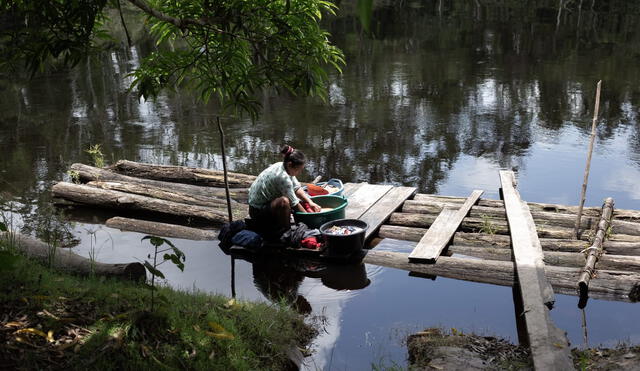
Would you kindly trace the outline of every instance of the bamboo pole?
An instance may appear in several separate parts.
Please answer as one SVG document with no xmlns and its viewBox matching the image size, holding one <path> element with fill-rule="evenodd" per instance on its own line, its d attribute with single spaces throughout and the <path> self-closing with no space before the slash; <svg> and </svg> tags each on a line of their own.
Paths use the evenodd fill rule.
<svg viewBox="0 0 640 371">
<path fill-rule="evenodd" d="M 579 207 L 576 221 L 574 229 L 575 233 L 575 238 L 579 240 L 580 234 L 580 226 L 582 211 L 584 205 L 586 193 L 592 155 L 596 132 L 597 120 L 599 109 L 600 97 L 601 85 L 602 79 L 597 84 L 595 105 L 593 118 L 592 123 L 592 128 L 590 140 L 588 150 L 587 159 L 583 182 L 582 187 Z"/>
<path fill-rule="evenodd" d="M 584 267 L 578 281 L 578 290 L 581 297 L 587 297 L 588 295 L 589 283 L 595 272 L 595 265 L 603 252 L 603 243 L 606 236 L 606 232 L 610 224 L 611 216 L 613 212 L 614 200 L 609 197 L 604 202 L 602 209 L 602 214 L 601 219 L 598 225 L 596 234 L 592 245 L 587 249 L 588 253 Z"/>
<path fill-rule="evenodd" d="M 229 223 L 233 222 L 233 216 L 231 206 L 231 201 L 229 189 L 227 170 L 226 162 L 225 145 L 225 140 L 224 132 L 221 125 L 220 119 L 221 118 L 217 117 L 217 122 L 221 137 L 221 146 L 223 166 L 224 177 L 225 191 L 226 195 Z"/>
</svg>

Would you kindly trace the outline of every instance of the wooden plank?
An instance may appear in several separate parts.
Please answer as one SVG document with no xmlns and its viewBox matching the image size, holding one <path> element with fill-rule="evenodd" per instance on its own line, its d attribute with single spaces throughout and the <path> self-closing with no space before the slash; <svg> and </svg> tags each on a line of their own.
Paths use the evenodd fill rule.
<svg viewBox="0 0 640 371">
<path fill-rule="evenodd" d="M 348 198 L 358 189 L 365 183 L 346 183 L 342 186 L 344 186 L 343 192 L 343 196 L 347 197 Z"/>
<path fill-rule="evenodd" d="M 554 325 L 550 317 L 546 304 L 554 303 L 553 289 L 546 278 L 542 249 L 528 205 L 522 201 L 519 194 L 515 188 L 515 179 L 512 171 L 500 171 L 502 190 L 510 231 L 518 281 L 522 293 L 523 315 L 525 319 L 528 338 L 535 370 L 570 370 L 574 369 L 570 354 L 570 350 L 565 333 Z"/>
<path fill-rule="evenodd" d="M 400 208 L 404 202 L 416 192 L 416 188 L 412 187 L 393 187 L 373 205 L 358 218 L 363 221 L 364 221 L 368 224 L 368 228 L 365 234 L 365 240 L 372 236 L 394 211 Z"/>
<path fill-rule="evenodd" d="M 416 247 L 409 256 L 409 259 L 413 261 L 424 261 L 428 263 L 434 263 L 448 244 L 459 227 L 465 217 L 484 192 L 481 190 L 474 190 L 459 209 L 445 207 L 437 217 L 434 222 L 421 239 Z"/>
<path fill-rule="evenodd" d="M 345 212 L 345 218 L 350 219 L 358 219 L 372 206 L 394 186 L 388 185 L 375 185 L 364 183 L 353 193 L 348 198 L 348 205 Z"/>
</svg>

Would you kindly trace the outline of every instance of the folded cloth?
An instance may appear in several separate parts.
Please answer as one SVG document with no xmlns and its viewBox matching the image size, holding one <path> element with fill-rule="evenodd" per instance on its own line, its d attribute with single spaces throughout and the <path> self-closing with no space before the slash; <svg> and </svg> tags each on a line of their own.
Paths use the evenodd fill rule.
<svg viewBox="0 0 640 371">
<path fill-rule="evenodd" d="M 300 242 L 301 247 L 303 248 L 315 250 L 321 248 L 323 244 L 319 242 L 318 242 L 316 237 L 307 237 Z"/>
<path fill-rule="evenodd" d="M 246 228 L 245 222 L 242 220 L 238 220 L 231 223 L 225 223 L 220 230 L 218 237 L 219 242 L 219 246 L 224 250 L 229 249 L 233 245 L 232 238 L 239 232 Z"/>
<path fill-rule="evenodd" d="M 249 248 L 256 249 L 262 247 L 262 237 L 258 234 L 252 231 L 245 229 L 235 234 L 232 239 L 233 244 Z"/>
</svg>

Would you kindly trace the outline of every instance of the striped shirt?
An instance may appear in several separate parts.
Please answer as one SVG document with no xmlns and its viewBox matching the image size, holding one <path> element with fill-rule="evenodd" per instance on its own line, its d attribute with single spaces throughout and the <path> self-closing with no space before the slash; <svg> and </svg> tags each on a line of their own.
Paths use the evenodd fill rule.
<svg viewBox="0 0 640 371">
<path fill-rule="evenodd" d="M 262 171 L 249 188 L 249 197 L 248 201 L 250 206 L 257 208 L 264 208 L 272 201 L 278 197 L 285 196 L 289 199 L 291 207 L 294 207 L 300 202 L 295 193 L 301 186 L 295 176 L 290 176 L 286 171 L 282 161 L 271 165 L 266 169 Z"/>
</svg>

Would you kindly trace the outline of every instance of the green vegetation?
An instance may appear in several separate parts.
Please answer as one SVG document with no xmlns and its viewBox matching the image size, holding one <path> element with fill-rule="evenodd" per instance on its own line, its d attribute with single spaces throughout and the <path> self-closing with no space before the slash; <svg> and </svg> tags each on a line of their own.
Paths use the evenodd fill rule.
<svg viewBox="0 0 640 371">
<path fill-rule="evenodd" d="M 492 222 L 491 218 L 488 216 L 483 214 L 481 218 L 482 219 L 482 223 L 479 229 L 480 232 L 492 235 L 496 233 L 497 229 L 495 225 Z"/>
<path fill-rule="evenodd" d="M 220 296 L 175 291 L 165 287 L 157 288 L 158 294 L 166 297 L 169 304 L 158 303 L 153 313 L 145 310 L 149 293 L 147 289 L 133 283 L 92 277 L 84 278 L 58 273 L 25 258 L 19 258 L 15 267 L 10 271 L 0 271 L 0 312 L 4 313 L 0 321 L 0 341 L 3 345 L 0 356 L 3 360 L 3 367 L 27 369 L 84 369 L 91 368 L 104 370 L 129 369 L 281 369 L 289 362 L 286 356 L 287 350 L 307 343 L 314 333 L 298 315 L 286 308 L 267 304 L 239 303 Z"/>
<path fill-rule="evenodd" d="M 85 151 L 92 157 L 92 160 L 95 167 L 102 168 L 105 166 L 104 155 L 100 144 L 95 144 Z"/>
<path fill-rule="evenodd" d="M 0 4 L 0 19 L 7 20 L 0 31 L 0 52 L 10 58 L 0 59 L 0 67 L 16 69 L 23 63 L 32 74 L 44 70 L 52 63 L 69 67 L 77 66 L 103 40 L 112 40 L 112 32 L 107 25 L 119 20 L 130 39 L 122 9 L 126 4 L 128 13 L 146 18 L 147 32 L 155 39 L 157 48 L 142 59 L 141 64 L 133 73 L 132 85 L 142 97 L 156 96 L 160 90 L 186 87 L 194 91 L 203 102 L 215 97 L 223 109 L 236 113 L 245 112 L 256 118 L 260 104 L 254 96 L 265 88 L 273 88 L 295 94 L 300 93 L 325 97 L 328 68 L 340 71 L 344 61 L 343 53 L 329 42 L 329 34 L 321 28 L 319 23 L 324 14 L 334 14 L 336 7 L 333 3 L 323 0 L 263 0 L 241 1 L 232 0 L 208 1 L 195 0 L 169 1 L 124 0 L 74 1 L 55 0 L 40 4 L 32 1 L 12 0 Z"/>
<path fill-rule="evenodd" d="M 148 286 L 151 292 L 150 309 L 153 312 L 155 308 L 155 293 L 156 289 L 155 282 L 157 277 L 164 279 L 165 277 L 163 273 L 158 268 L 158 266 L 168 261 L 170 261 L 182 271 L 184 271 L 184 266 L 185 256 L 183 252 L 174 246 L 172 242 L 164 238 L 153 236 L 146 236 L 141 240 L 143 241 L 148 239 L 154 248 L 153 263 L 146 260 L 144 262 L 144 266 L 151 275 L 151 284 Z M 168 304 L 167 298 L 163 296 L 159 296 L 158 298 Z M 158 254 L 163 252 L 163 258 L 158 262 Z M 159 250 L 159 248 L 165 244 L 170 247 Z M 147 258 L 151 259 L 151 254 L 149 254 Z"/>
</svg>

